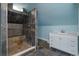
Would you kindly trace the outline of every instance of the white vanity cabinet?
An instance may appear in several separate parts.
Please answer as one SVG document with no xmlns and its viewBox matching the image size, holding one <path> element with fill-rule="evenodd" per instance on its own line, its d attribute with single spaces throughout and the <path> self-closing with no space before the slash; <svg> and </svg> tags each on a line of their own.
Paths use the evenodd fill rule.
<svg viewBox="0 0 79 59">
<path fill-rule="evenodd" d="M 49 38 L 50 42 L 49 44 L 51 48 L 52 47 L 60 50 L 71 54 L 74 55 L 78 55 L 78 41 L 77 36 L 73 35 L 65 34 L 51 33 L 50 33 L 49 37 L 50 36 Z"/>
</svg>

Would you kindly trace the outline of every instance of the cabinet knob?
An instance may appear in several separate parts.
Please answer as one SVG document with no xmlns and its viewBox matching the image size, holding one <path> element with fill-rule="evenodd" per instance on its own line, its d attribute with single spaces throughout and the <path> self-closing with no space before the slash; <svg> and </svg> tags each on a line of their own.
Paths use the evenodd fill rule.
<svg viewBox="0 0 79 59">
<path fill-rule="evenodd" d="M 74 47 L 76 46 L 71 46 Z"/>
<path fill-rule="evenodd" d="M 72 41 L 70 42 L 74 42 L 76 41 Z"/>
</svg>

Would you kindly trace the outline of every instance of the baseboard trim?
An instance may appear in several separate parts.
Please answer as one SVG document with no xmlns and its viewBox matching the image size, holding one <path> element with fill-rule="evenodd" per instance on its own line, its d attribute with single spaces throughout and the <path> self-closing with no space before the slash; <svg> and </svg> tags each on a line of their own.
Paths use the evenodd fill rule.
<svg viewBox="0 0 79 59">
<path fill-rule="evenodd" d="M 41 37 L 38 37 L 38 39 L 40 39 L 45 40 L 48 44 L 49 42 L 49 40 Z"/>
<path fill-rule="evenodd" d="M 36 46 L 34 46 L 32 47 L 20 52 L 13 55 L 11 56 L 21 56 L 21 55 L 30 51 L 36 48 Z"/>
</svg>

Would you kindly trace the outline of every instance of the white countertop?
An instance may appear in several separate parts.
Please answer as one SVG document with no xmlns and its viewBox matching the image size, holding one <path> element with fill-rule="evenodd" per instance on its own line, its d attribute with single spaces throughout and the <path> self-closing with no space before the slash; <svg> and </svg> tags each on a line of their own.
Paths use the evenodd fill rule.
<svg viewBox="0 0 79 59">
<path fill-rule="evenodd" d="M 68 35 L 79 36 L 79 33 L 72 33 L 74 32 L 70 33 L 66 33 L 56 32 L 51 32 L 51 34 L 55 34 L 64 35 Z"/>
</svg>

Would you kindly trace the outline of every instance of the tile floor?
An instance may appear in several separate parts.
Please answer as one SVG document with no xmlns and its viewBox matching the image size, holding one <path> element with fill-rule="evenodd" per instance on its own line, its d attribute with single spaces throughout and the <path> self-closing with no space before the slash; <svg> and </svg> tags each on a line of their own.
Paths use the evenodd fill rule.
<svg viewBox="0 0 79 59">
<path fill-rule="evenodd" d="M 28 56 L 73 56 L 69 54 L 55 49 L 51 49 L 41 48 L 42 49 L 37 49 L 37 51 L 33 51 L 29 53 L 23 55 Z"/>
<path fill-rule="evenodd" d="M 36 51 L 34 51 L 34 50 L 27 53 L 23 54 L 23 56 L 72 56 L 72 55 L 67 53 L 53 48 L 49 48 L 49 45 L 46 41 L 42 40 L 39 39 L 38 42 L 38 46 Z"/>
</svg>

